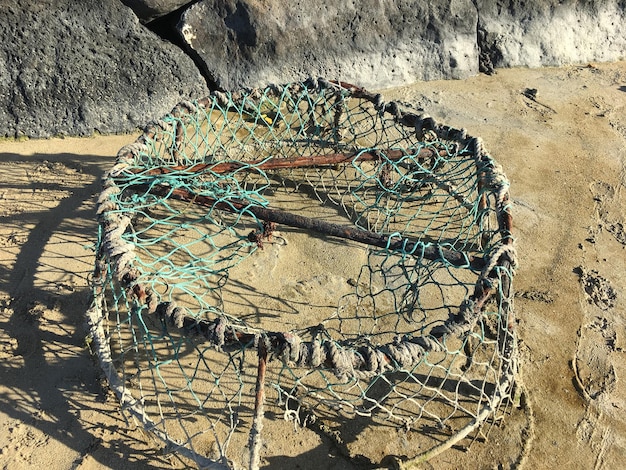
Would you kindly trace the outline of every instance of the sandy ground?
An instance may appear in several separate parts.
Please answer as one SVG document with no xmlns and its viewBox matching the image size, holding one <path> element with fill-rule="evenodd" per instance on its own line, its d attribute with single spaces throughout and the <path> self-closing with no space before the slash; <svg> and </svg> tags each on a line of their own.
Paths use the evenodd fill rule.
<svg viewBox="0 0 626 470">
<path fill-rule="evenodd" d="M 626 244 L 624 192 L 626 181 L 626 62 L 538 70 L 514 69 L 460 81 L 428 82 L 386 91 L 384 96 L 412 103 L 442 122 L 482 137 L 488 150 L 503 166 L 510 180 L 520 265 L 515 279 L 517 319 L 522 359 L 520 381 L 525 385 L 528 399 L 522 408 L 513 411 L 487 439 L 452 449 L 425 464 L 423 468 L 621 468 L 626 457 L 626 389 L 622 381 L 626 373 L 626 307 L 623 294 L 626 290 Z M 96 226 L 94 204 L 103 171 L 111 166 L 118 149 L 136 138 L 130 135 L 76 139 L 72 138 L 22 142 L 0 141 L 0 458 L 3 468 L 97 469 L 102 468 L 182 468 L 185 462 L 165 454 L 141 431 L 126 421 L 103 381 L 85 342 L 84 316 L 89 300 L 87 285 L 92 266 Z M 272 437 L 283 444 L 270 450 L 263 463 L 280 468 L 353 468 L 328 441 L 306 430 L 297 432 Z"/>
</svg>

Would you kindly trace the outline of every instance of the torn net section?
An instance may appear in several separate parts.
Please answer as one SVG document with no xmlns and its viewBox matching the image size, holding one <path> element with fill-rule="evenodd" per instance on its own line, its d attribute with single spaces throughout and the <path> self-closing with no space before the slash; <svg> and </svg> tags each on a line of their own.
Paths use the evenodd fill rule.
<svg viewBox="0 0 626 470">
<path fill-rule="evenodd" d="M 122 149 L 113 168 L 105 176 L 97 206 L 100 228 L 93 287 L 94 299 L 88 315 L 100 362 L 123 407 L 169 447 L 203 467 L 234 467 L 246 461 L 252 469 L 259 465 L 264 413 L 269 412 L 350 441 L 366 428 L 388 440 L 388 429 L 401 430 L 405 447 L 386 446 L 391 453 L 413 459 L 427 458 L 473 433 L 509 402 L 516 368 L 516 347 L 510 285 L 515 263 L 507 179 L 476 138 L 411 112 L 355 86 L 319 80 L 235 93 L 217 93 L 196 102 L 183 102 L 161 120 L 151 123 L 136 142 Z"/>
</svg>

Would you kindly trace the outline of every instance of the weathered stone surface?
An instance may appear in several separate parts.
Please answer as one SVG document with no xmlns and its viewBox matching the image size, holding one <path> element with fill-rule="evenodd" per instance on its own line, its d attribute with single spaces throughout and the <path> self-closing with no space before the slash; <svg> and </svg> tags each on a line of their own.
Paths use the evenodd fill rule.
<svg viewBox="0 0 626 470">
<path fill-rule="evenodd" d="M 626 1 L 586 0 L 476 0 L 479 16 L 479 30 L 482 34 L 481 49 L 486 52 L 494 67 L 526 66 L 530 67 L 555 66 L 593 61 L 613 61 L 626 59 Z"/>
<path fill-rule="evenodd" d="M 432 0 L 428 2 L 367 0 L 303 1 L 286 2 L 281 0 L 202 0 L 184 13 L 178 27 L 184 39 L 203 61 L 212 79 L 222 88 L 231 89 L 284 82 L 311 76 L 320 76 L 352 82 L 366 87 L 377 88 L 397 85 L 415 81 L 445 78 L 461 78 L 478 72 L 478 51 L 476 37 L 477 12 L 472 0 Z"/>
<path fill-rule="evenodd" d="M 350 81 L 372 88 L 381 88 L 419 80 L 465 77 L 478 71 L 491 72 L 497 67 L 529 66 L 534 67 L 623 59 L 626 55 L 626 1 L 610 2 L 603 0 L 437 0 L 426 2 L 355 0 L 285 2 L 278 0 L 203 0 L 186 10 L 178 27 L 183 37 L 204 63 L 205 70 L 219 86 L 229 89 L 295 80 L 312 74 Z"/>
<path fill-rule="evenodd" d="M 117 133 L 130 131 L 166 113 L 181 99 L 205 95 L 208 91 L 206 84 L 192 61 L 176 47 L 163 41 L 140 25 L 132 11 L 116 0 L 89 0 L 85 1 L 61 0 L 47 1 L 22 1 L 18 8 L 10 1 L 0 1 L 0 129 L 0 136 L 48 137 L 52 135 L 88 135 L 94 132 Z"/>
<path fill-rule="evenodd" d="M 431 0 L 427 2 L 383 0 L 315 0 L 286 2 L 281 0 L 111 0 L 21 0 L 18 8 L 12 0 L 0 0 L 0 136 L 39 136 L 126 132 L 168 112 L 181 99 L 208 94 L 207 81 L 226 89 L 286 82 L 319 75 L 377 89 L 423 80 L 463 77 L 500 67 L 525 66 L 534 67 L 626 59 L 626 0 Z M 166 15 L 149 26 L 163 38 L 172 39 L 171 28 L 181 6 L 189 5 L 177 26 L 187 52 L 160 38 L 138 22 Z M 134 6 L 134 13 L 122 3 Z"/>
<path fill-rule="evenodd" d="M 188 4 L 194 3 L 193 1 L 187 0 L 120 0 L 126 5 L 132 9 L 139 18 L 141 22 L 146 23 L 171 13 Z"/>
</svg>

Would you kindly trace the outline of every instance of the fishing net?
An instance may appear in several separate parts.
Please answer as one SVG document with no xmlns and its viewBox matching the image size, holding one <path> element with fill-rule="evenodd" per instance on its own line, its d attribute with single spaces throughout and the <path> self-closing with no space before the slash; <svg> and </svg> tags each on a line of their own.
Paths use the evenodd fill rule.
<svg viewBox="0 0 626 470">
<path fill-rule="evenodd" d="M 99 231 L 89 324 L 100 363 L 124 409 L 171 450 L 205 468 L 258 467 L 272 445 L 264 445 L 263 426 L 284 418 L 345 443 L 354 437 L 356 423 L 367 427 L 371 440 L 385 440 L 388 452 L 413 462 L 428 458 L 477 433 L 511 402 L 517 365 L 511 284 L 515 264 L 507 180 L 479 140 L 355 86 L 321 79 L 236 93 L 216 92 L 196 102 L 182 102 L 165 118 L 151 123 L 136 142 L 122 149 L 113 168 L 105 175 L 98 203 Z M 376 464 L 376 456 L 361 455 Z"/>
</svg>

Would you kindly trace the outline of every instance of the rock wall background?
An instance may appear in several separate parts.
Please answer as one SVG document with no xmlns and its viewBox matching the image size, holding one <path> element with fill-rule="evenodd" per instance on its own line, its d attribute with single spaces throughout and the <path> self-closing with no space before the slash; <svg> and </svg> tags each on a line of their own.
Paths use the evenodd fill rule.
<svg viewBox="0 0 626 470">
<path fill-rule="evenodd" d="M 427 2 L 380 0 L 316 0 L 285 2 L 280 0 L 203 0 L 192 2 L 181 0 L 0 0 L 0 137 L 40 137 L 129 132 L 162 115 L 183 99 L 203 96 L 213 88 L 234 89 L 286 82 L 312 76 L 324 76 L 378 89 L 424 80 L 463 78 L 480 72 L 493 73 L 497 68 L 519 66 L 536 67 L 622 59 L 626 58 L 626 0 L 431 0 Z"/>
</svg>

